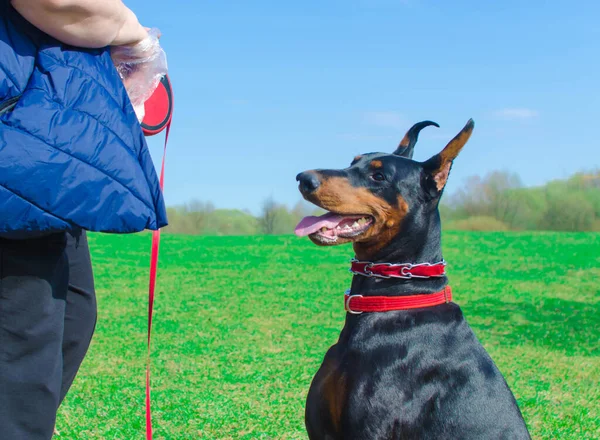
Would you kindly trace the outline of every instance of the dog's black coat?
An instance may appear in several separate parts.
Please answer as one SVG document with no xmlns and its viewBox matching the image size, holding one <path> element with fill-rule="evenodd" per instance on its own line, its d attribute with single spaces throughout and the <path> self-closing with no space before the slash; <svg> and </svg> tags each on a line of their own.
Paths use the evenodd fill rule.
<svg viewBox="0 0 600 440">
<path fill-rule="evenodd" d="M 529 439 L 520 411 L 504 379 L 471 330 L 457 305 L 452 303 L 423 310 L 348 315 L 338 342 L 327 352 L 323 365 L 313 380 L 306 403 L 306 425 L 310 439 Z M 331 399 L 339 399 L 332 406 Z"/>
<path fill-rule="evenodd" d="M 330 348 L 310 387 L 306 403 L 306 427 L 311 440 L 340 439 L 370 440 L 375 439 L 446 439 L 450 440 L 531 439 L 514 397 L 503 377 L 468 325 L 458 305 L 449 303 L 443 305 L 421 309 L 380 313 L 348 314 L 338 342 Z M 367 188 L 382 199 L 392 203 L 401 195 L 410 208 L 397 235 L 370 260 L 376 262 L 437 262 L 442 259 L 440 218 L 437 207 L 442 191 L 433 185 L 428 170 L 439 167 L 443 157 L 438 155 L 424 163 L 412 162 L 412 150 L 420 128 L 434 123 L 421 123 L 408 146 L 398 149 L 394 155 L 370 154 L 357 158 L 350 167 L 343 170 L 320 170 L 299 174 L 300 189 L 307 200 L 320 204 L 312 195 L 322 182 L 333 176 L 346 178 L 351 186 Z M 441 290 L 449 281 L 445 278 L 401 280 L 371 278 L 355 275 L 352 282 L 351 294 L 370 295 L 408 295 L 416 293 L 431 293 Z M 384 182 L 372 178 L 374 171 L 385 174 Z M 369 164 L 375 159 L 380 163 L 377 170 L 370 169 Z"/>
</svg>

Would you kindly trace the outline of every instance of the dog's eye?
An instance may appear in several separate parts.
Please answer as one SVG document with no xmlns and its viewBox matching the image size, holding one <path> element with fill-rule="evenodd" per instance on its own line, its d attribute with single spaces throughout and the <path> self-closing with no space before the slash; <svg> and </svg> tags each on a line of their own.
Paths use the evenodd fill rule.
<svg viewBox="0 0 600 440">
<path fill-rule="evenodd" d="M 379 173 L 375 173 L 370 177 L 374 180 L 380 182 L 385 180 L 385 176 L 382 173 L 378 172 Z"/>
</svg>

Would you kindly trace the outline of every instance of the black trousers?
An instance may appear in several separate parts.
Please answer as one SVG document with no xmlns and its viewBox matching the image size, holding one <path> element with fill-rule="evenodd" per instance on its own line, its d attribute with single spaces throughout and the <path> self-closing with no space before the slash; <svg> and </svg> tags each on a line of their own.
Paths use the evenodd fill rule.
<svg viewBox="0 0 600 440">
<path fill-rule="evenodd" d="M 69 234 L 56 234 L 39 238 L 23 240 L 11 240 L 0 238 L 0 440 L 48 440 L 52 437 L 57 410 L 69 389 L 88 349 L 96 323 L 96 302 L 92 269 L 87 239 L 84 232 L 77 240 Z"/>
</svg>

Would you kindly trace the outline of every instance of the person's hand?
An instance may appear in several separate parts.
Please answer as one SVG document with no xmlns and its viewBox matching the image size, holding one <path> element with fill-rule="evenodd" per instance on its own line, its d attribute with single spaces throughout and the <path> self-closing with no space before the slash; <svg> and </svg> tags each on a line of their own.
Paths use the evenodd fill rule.
<svg viewBox="0 0 600 440">
<path fill-rule="evenodd" d="M 35 26 L 63 43 L 78 47 L 89 48 L 99 48 L 111 46 L 135 45 L 143 41 L 148 35 L 148 30 L 140 24 L 135 14 L 123 4 L 122 0 L 10 0 L 13 7 L 27 20 Z"/>
<path fill-rule="evenodd" d="M 166 56 L 159 43 L 161 32 L 157 29 L 144 28 L 147 37 L 136 43 L 111 46 L 111 56 L 117 70 L 124 84 L 139 121 L 143 121 L 144 113 L 144 102 L 152 95 L 159 83 L 162 76 L 167 75 L 167 67 Z"/>
<path fill-rule="evenodd" d="M 114 39 L 110 44 L 112 46 L 133 46 L 141 42 L 148 37 L 149 28 L 142 26 L 135 15 L 131 10 L 127 10 L 128 12 L 124 19 L 123 23 L 116 35 Z"/>
</svg>

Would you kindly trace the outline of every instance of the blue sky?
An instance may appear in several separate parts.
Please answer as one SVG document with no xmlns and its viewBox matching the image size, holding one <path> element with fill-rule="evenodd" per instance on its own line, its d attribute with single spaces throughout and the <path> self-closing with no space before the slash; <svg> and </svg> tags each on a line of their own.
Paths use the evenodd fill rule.
<svg viewBox="0 0 600 440">
<path fill-rule="evenodd" d="M 414 158 L 423 161 L 443 148 L 471 116 L 476 123 L 474 134 L 454 165 L 447 191 L 452 192 L 469 176 L 500 170 L 516 171 L 528 186 L 600 166 L 600 149 L 595 126 L 600 119 L 600 2 L 535 1 L 348 0 L 290 2 L 286 1 L 185 1 L 125 0 L 144 25 L 160 28 L 175 92 L 176 106 L 168 154 L 165 195 L 168 206 L 195 199 L 209 200 L 221 208 L 248 208 L 256 213 L 266 196 L 291 205 L 300 199 L 294 176 L 305 169 L 345 167 L 356 154 L 375 151 L 393 151 L 410 124 L 430 118 L 442 126 L 423 130 Z M 160 159 L 162 135 L 148 139 L 155 162 Z"/>
</svg>

